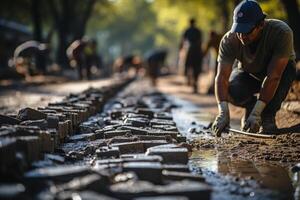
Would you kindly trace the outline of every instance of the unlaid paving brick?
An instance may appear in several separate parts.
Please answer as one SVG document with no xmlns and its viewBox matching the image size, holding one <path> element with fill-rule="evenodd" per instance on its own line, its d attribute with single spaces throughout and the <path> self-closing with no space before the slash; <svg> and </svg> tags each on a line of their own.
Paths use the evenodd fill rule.
<svg viewBox="0 0 300 200">
<path fill-rule="evenodd" d="M 172 114 L 169 112 L 159 112 L 154 114 L 154 118 L 168 120 L 173 120 Z"/>
<path fill-rule="evenodd" d="M 120 151 L 120 154 L 138 153 L 143 153 L 144 151 L 144 147 L 143 143 L 142 143 L 138 141 L 134 142 L 120 143 L 110 145 L 113 147 L 118 147 Z"/>
<path fill-rule="evenodd" d="M 159 155 L 163 157 L 163 163 L 170 164 L 170 163 L 175 164 L 187 164 L 188 160 L 188 150 L 185 148 L 149 148 L 146 153 L 146 155 Z"/>
<path fill-rule="evenodd" d="M 34 109 L 30 108 L 26 107 L 28 108 L 26 108 L 19 110 L 18 115 L 18 119 L 23 120 L 21 121 L 28 120 L 33 120 L 46 119 L 47 117 L 48 116 L 44 113 Z"/>
<path fill-rule="evenodd" d="M 171 171 L 167 170 L 163 170 L 162 173 L 164 181 L 165 180 L 174 180 L 172 181 L 189 180 L 194 181 L 205 182 L 205 178 L 203 176 L 186 172 Z"/>
<path fill-rule="evenodd" d="M 162 165 L 158 162 L 128 162 L 123 164 L 123 169 L 125 172 L 129 172 L 131 171 L 137 174 L 138 178 L 141 180 L 146 180 L 156 184 L 160 184 L 162 181 Z"/>
<path fill-rule="evenodd" d="M 109 158 L 113 157 L 114 158 L 118 158 L 120 154 L 120 151 L 118 147 L 117 146 L 115 146 L 110 147 L 100 147 L 100 148 L 96 150 L 96 154 L 98 158 Z"/>
</svg>

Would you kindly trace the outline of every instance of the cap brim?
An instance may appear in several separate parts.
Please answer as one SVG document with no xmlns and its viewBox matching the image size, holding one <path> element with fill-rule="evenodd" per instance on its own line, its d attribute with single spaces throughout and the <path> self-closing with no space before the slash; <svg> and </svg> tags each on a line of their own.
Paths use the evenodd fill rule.
<svg viewBox="0 0 300 200">
<path fill-rule="evenodd" d="M 244 33 L 248 33 L 252 30 L 255 25 L 256 24 L 248 23 L 233 23 L 232 27 L 231 28 L 231 32 Z"/>
</svg>

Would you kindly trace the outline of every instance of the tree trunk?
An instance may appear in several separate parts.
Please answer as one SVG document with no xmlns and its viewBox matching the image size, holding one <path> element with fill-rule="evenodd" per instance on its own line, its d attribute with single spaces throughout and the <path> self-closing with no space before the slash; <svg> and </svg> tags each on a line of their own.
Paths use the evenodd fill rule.
<svg viewBox="0 0 300 200">
<path fill-rule="evenodd" d="M 32 12 L 33 30 L 33 39 L 40 42 L 43 42 L 42 29 L 42 20 L 40 10 L 40 1 L 38 0 L 32 0 L 32 4 L 31 6 Z M 36 60 L 36 66 L 39 71 L 44 72 L 46 71 L 46 60 L 45 55 L 41 53 L 37 53 L 35 56 Z"/>
<path fill-rule="evenodd" d="M 300 22 L 300 17 L 299 6 L 297 0 L 281 0 L 281 2 L 283 5 L 287 14 L 288 20 L 288 22 L 294 33 L 294 45 L 297 57 L 297 60 L 300 60 L 300 25 L 299 20 Z"/>
</svg>

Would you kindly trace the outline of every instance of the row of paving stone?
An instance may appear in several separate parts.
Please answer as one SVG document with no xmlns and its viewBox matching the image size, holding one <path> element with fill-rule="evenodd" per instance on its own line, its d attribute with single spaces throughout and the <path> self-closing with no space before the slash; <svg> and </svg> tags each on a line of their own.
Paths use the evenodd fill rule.
<svg viewBox="0 0 300 200">
<path fill-rule="evenodd" d="M 138 81 L 128 87 L 125 91 L 107 105 L 104 112 L 94 114 L 101 109 L 97 107 L 92 108 L 90 115 L 96 114 L 84 122 L 87 118 L 83 117 L 79 127 L 79 133 L 68 137 L 66 141 L 55 148 L 55 153 L 45 154 L 43 159 L 32 163 L 32 170 L 26 172 L 20 182 L 10 187 L 14 188 L 14 192 L 23 198 L 52 199 L 210 199 L 211 189 L 205 182 L 204 177 L 190 172 L 188 165 L 189 147 L 186 143 L 186 138 L 180 135 L 171 113 L 173 106 L 162 94 L 156 92 L 146 93 L 146 89 Z M 60 141 L 67 136 L 71 126 L 67 125 L 62 134 L 64 137 L 59 137 L 55 140 Z M 38 156 L 33 158 L 29 161 L 34 161 Z M 59 106 L 52 104 L 48 106 Z"/>
<path fill-rule="evenodd" d="M 29 108 L 22 109 L 15 115 L 0 115 L 0 172 L 1 180 L 10 180 L 14 178 L 19 178 L 23 171 L 29 168 L 33 162 L 41 159 L 44 153 L 53 153 L 56 148 L 68 137 L 72 135 L 77 131 L 80 124 L 85 121 L 91 116 L 100 111 L 108 100 L 112 97 L 123 87 L 132 80 L 123 80 L 108 87 L 103 87 L 100 89 L 91 88 L 80 94 L 71 94 L 64 99 L 63 101 L 55 103 L 49 103 L 48 107 L 35 109 Z"/>
</svg>

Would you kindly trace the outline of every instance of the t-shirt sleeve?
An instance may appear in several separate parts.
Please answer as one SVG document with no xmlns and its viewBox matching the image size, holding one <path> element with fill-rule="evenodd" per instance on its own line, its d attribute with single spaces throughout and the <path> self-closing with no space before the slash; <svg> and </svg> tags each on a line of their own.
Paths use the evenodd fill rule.
<svg viewBox="0 0 300 200">
<path fill-rule="evenodd" d="M 234 61 L 236 57 L 234 53 L 234 43 L 232 39 L 232 35 L 231 37 L 230 34 L 225 34 L 222 39 L 220 43 L 218 55 L 217 61 L 220 63 L 227 64 L 233 64 Z"/>
<path fill-rule="evenodd" d="M 287 29 L 288 30 L 282 30 L 277 36 L 277 40 L 274 47 L 273 54 L 274 57 L 283 58 L 288 58 L 292 55 L 294 50 L 293 43 L 293 33 L 292 31 Z"/>
</svg>

